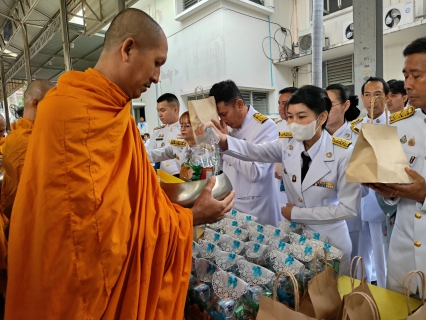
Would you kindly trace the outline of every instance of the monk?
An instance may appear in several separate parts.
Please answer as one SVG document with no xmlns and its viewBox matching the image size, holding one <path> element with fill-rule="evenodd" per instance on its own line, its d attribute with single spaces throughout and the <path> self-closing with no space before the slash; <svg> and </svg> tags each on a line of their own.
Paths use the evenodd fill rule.
<svg viewBox="0 0 426 320">
<path fill-rule="evenodd" d="M 149 320 L 182 319 L 191 268 L 192 226 L 221 220 L 233 205 L 233 191 L 222 201 L 213 200 L 211 192 L 216 179 L 210 179 L 191 210 L 171 203 L 159 185 L 158 179 L 151 165 L 135 122 L 130 113 L 130 100 L 138 97 L 159 80 L 160 68 L 167 59 L 167 40 L 160 26 L 144 12 L 136 9 L 125 9 L 115 17 L 105 35 L 104 47 L 99 60 L 95 67 L 84 72 L 68 71 L 58 79 L 57 87 L 49 91 L 39 105 L 37 117 L 29 143 L 23 170 L 13 209 L 9 243 L 8 267 L 9 275 L 6 299 L 5 319 L 13 320 L 30 319 L 56 320 L 79 319 L 145 319 Z"/>
<path fill-rule="evenodd" d="M 5 170 L 2 184 L 1 199 L 1 206 L 6 217 L 10 219 L 11 212 L 20 178 L 26 154 L 28 143 L 33 127 L 37 112 L 38 104 L 44 97 L 48 90 L 56 85 L 48 80 L 33 80 L 27 88 L 24 94 L 24 113 L 22 118 L 12 125 L 12 130 L 5 140 L 5 143 L 2 148 L 3 154 L 3 166 Z"/>
<path fill-rule="evenodd" d="M 0 113 L 0 138 L 4 137 L 4 135 L 6 131 L 6 121 L 4 117 Z"/>
</svg>

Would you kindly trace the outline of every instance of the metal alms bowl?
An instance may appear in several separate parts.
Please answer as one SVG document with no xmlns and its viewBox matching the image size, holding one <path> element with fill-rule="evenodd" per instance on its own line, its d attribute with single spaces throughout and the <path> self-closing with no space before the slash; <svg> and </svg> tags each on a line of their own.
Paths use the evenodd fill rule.
<svg viewBox="0 0 426 320">
<path fill-rule="evenodd" d="M 170 201 L 183 207 L 189 208 L 192 207 L 206 185 L 208 180 L 204 180 L 194 181 L 183 183 L 165 183 L 161 182 L 160 184 L 162 188 L 167 195 Z M 225 173 L 220 173 L 216 178 L 216 182 L 214 187 L 212 191 L 213 198 L 220 200 L 224 199 L 233 189 L 232 185 Z"/>
</svg>

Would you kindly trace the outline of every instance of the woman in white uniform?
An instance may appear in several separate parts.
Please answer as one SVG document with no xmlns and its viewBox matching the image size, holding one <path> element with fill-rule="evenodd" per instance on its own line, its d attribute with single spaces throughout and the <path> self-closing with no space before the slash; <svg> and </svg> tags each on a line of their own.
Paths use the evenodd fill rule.
<svg viewBox="0 0 426 320">
<path fill-rule="evenodd" d="M 244 160 L 271 163 L 281 162 L 283 169 L 283 178 L 289 203 L 280 210 L 285 219 L 306 224 L 307 228 L 325 235 L 329 238 L 329 243 L 343 251 L 343 257 L 341 261 L 341 274 L 348 274 L 352 247 L 347 226 L 344 220 L 357 216 L 362 192 L 358 183 L 346 183 L 346 169 L 352 151 L 351 142 L 340 138 L 332 137 L 325 129 L 327 120 L 331 107 L 331 102 L 325 90 L 314 86 L 304 86 L 294 93 L 288 101 L 288 120 L 290 132 L 281 134 L 277 140 L 255 145 L 229 136 L 219 130 L 219 123 L 215 122 L 204 125 L 197 128 L 197 134 L 202 134 L 206 126 L 215 127 L 220 136 L 220 147 L 229 155 Z"/>
<path fill-rule="evenodd" d="M 357 107 L 358 103 L 358 96 L 350 96 L 350 91 L 344 86 L 340 84 L 332 84 L 326 88 L 327 94 L 331 101 L 332 105 L 327 122 L 327 131 L 333 136 L 349 140 L 354 144 L 355 144 L 359 135 L 351 130 L 351 122 L 359 117 L 360 111 Z M 351 259 L 355 256 L 359 255 L 359 236 L 362 225 L 361 215 L 360 213 L 354 218 L 346 220 L 352 244 L 352 248 Z M 368 190 L 364 188 L 365 195 L 368 195 Z"/>
</svg>

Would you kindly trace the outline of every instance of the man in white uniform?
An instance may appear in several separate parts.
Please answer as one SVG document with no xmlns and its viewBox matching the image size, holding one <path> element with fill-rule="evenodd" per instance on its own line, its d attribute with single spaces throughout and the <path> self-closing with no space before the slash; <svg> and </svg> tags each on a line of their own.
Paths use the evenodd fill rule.
<svg viewBox="0 0 426 320">
<path fill-rule="evenodd" d="M 414 41 L 406 47 L 403 53 L 405 58 L 403 73 L 405 80 L 405 88 L 408 94 L 408 99 L 413 106 L 392 115 L 391 119 L 392 125 L 396 126 L 402 146 L 406 154 L 409 165 L 406 171 L 413 179 L 413 183 L 408 185 L 390 184 L 367 185 L 383 196 L 388 204 L 398 203 L 395 227 L 390 242 L 388 264 L 387 288 L 402 293 L 402 282 L 405 275 L 412 270 L 420 270 L 426 273 L 426 186 L 425 182 L 426 172 L 425 162 L 426 158 L 426 36 Z M 421 282 L 416 277 L 411 286 L 411 293 L 421 292 Z"/>
<path fill-rule="evenodd" d="M 279 110 L 280 118 L 275 122 L 277 126 L 279 132 L 288 132 L 289 128 L 287 122 L 287 103 L 292 94 L 298 90 L 294 87 L 287 87 L 279 91 L 278 110 Z M 276 182 L 278 190 L 279 190 L 278 195 L 278 199 L 280 207 L 285 206 L 288 200 L 285 192 L 285 188 L 283 182 L 282 173 L 282 166 L 280 162 L 275 165 L 275 177 L 278 181 Z"/>
<path fill-rule="evenodd" d="M 176 140 L 180 132 L 179 121 L 179 109 L 180 105 L 176 95 L 169 93 L 161 95 L 157 100 L 157 110 L 159 118 L 164 125 L 159 127 L 154 128 L 148 149 L 148 150 L 152 150 L 170 145 L 171 140 Z M 174 159 L 162 161 L 159 167 L 161 170 L 173 175 L 178 176 L 180 171 L 179 163 Z"/>
<path fill-rule="evenodd" d="M 370 192 L 361 200 L 361 210 L 362 226 L 359 238 L 359 255 L 364 259 L 367 281 L 369 282 L 377 280 L 377 285 L 381 287 L 386 287 L 386 239 L 384 235 L 384 231 L 386 220 L 386 216 L 380 207 L 374 193 L 371 189 Z M 351 128 L 355 133 L 359 133 L 361 128 L 361 123 L 373 123 L 377 125 L 386 125 L 386 114 L 384 108 L 384 104 L 380 99 L 376 99 L 373 111 L 373 119 L 370 118 L 371 109 L 370 103 L 373 96 L 380 96 L 384 99 L 389 92 L 389 85 L 382 78 L 376 77 L 369 77 L 362 87 L 362 100 L 368 115 L 364 118 L 360 118 L 351 122 Z M 374 268 L 375 272 L 376 277 L 374 277 Z"/>
<path fill-rule="evenodd" d="M 388 93 L 386 97 L 387 105 L 389 112 L 392 114 L 399 111 L 402 111 L 405 107 L 407 103 L 408 99 L 407 93 L 404 87 L 404 81 L 400 80 L 398 80 L 392 79 L 394 80 L 389 80 L 388 83 L 390 88 L 390 92 Z"/>
<path fill-rule="evenodd" d="M 221 158 L 222 171 L 227 175 L 231 182 L 236 193 L 234 208 L 239 211 L 257 216 L 259 223 L 277 226 L 280 219 L 280 210 L 277 196 L 278 192 L 274 176 L 274 164 L 270 164 L 255 162 L 246 162 L 224 154 Z M 238 139 L 254 143 L 260 143 L 277 139 L 278 135 L 278 131 L 276 126 L 273 121 L 257 112 L 251 105 L 246 105 L 239 89 L 233 81 L 229 80 L 217 83 L 210 89 L 210 96 L 214 96 L 219 116 L 221 120 L 220 126 L 222 131 L 228 133 L 228 127 L 232 128 L 228 134 Z"/>
</svg>

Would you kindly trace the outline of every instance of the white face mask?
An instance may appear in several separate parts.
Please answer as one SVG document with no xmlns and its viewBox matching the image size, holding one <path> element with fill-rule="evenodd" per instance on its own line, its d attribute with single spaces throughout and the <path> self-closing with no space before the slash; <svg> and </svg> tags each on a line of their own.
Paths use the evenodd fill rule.
<svg viewBox="0 0 426 320">
<path fill-rule="evenodd" d="M 317 126 L 317 119 L 306 125 L 300 124 L 294 122 L 288 125 L 293 137 L 296 141 L 301 142 L 307 140 L 309 140 L 315 135 Z"/>
</svg>

